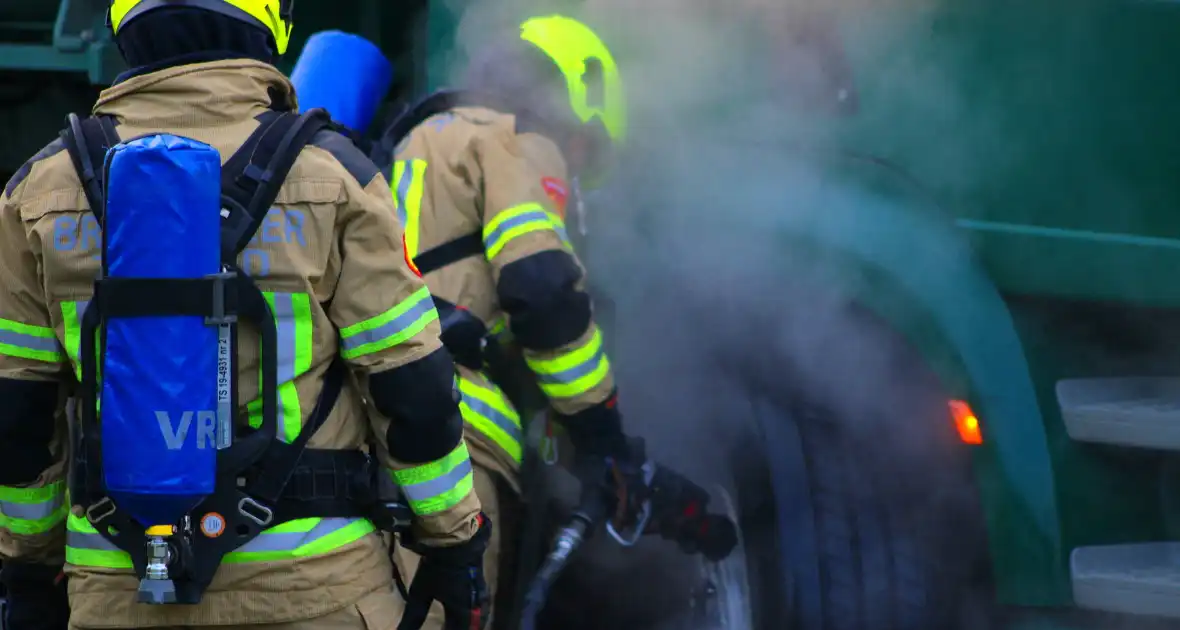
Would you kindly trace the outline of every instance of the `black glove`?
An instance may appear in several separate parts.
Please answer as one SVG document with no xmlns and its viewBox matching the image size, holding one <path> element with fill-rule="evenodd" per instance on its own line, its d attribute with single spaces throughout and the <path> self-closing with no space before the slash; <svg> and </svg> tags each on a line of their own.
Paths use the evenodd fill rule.
<svg viewBox="0 0 1180 630">
<path fill-rule="evenodd" d="M 721 560 L 729 554 L 737 544 L 737 527 L 728 517 L 705 513 L 709 496 L 704 490 L 681 475 L 649 461 L 643 440 L 623 434 L 620 414 L 617 408 L 616 396 L 612 395 L 607 401 L 576 414 L 559 416 L 559 420 L 566 428 L 576 451 L 574 472 L 582 484 L 582 500 L 578 510 L 592 520 L 605 517 L 621 540 L 635 540 L 642 534 L 655 533 L 678 544 L 685 553 L 700 553 L 710 560 Z"/>
<path fill-rule="evenodd" d="M 7 630 L 64 630 L 68 627 L 69 608 L 65 579 L 60 567 L 6 561 L 0 569 L 0 582 L 7 592 L 8 607 L 5 613 L 4 626 Z"/>
<path fill-rule="evenodd" d="M 621 446 L 613 447 L 609 455 L 577 448 L 574 464 L 574 474 L 581 482 L 582 490 L 580 511 L 595 518 L 605 518 L 617 532 L 624 532 L 638 526 L 650 492 L 647 473 L 651 468 L 647 463 L 644 441 L 640 438 L 622 436 Z"/>
<path fill-rule="evenodd" d="M 633 455 L 633 446 L 627 436 L 623 433 L 621 415 L 617 406 L 617 395 L 612 394 L 607 400 L 574 414 L 557 414 L 556 419 L 566 430 L 579 458 L 611 459 L 622 462 L 631 459 Z"/>
<path fill-rule="evenodd" d="M 727 516 L 707 513 L 709 495 L 705 490 L 685 477 L 663 466 L 656 466 L 650 486 L 650 499 L 652 507 L 652 515 L 647 529 L 663 538 L 675 542 L 683 552 L 690 554 L 700 553 L 710 561 L 719 561 L 728 556 L 737 545 L 737 525 Z"/>
<path fill-rule="evenodd" d="M 482 630 L 486 627 L 490 610 L 490 597 L 484 576 L 483 557 L 491 536 L 492 523 L 485 515 L 479 514 L 480 526 L 474 537 L 462 544 L 448 547 L 431 547 L 419 544 L 411 540 L 403 539 L 402 544 L 422 557 L 407 594 L 405 610 L 397 630 L 418 630 L 426 620 L 433 601 L 439 601 L 445 612 L 444 630 Z"/>
<path fill-rule="evenodd" d="M 675 543 L 687 554 L 699 553 L 715 562 L 729 555 L 737 544 L 737 526 L 729 517 L 707 513 L 709 495 L 705 490 L 682 475 L 647 459 L 643 439 L 630 437 L 626 441 L 626 449 L 613 457 L 579 456 L 575 459 L 575 473 L 583 484 L 582 506 L 578 510 L 589 515 L 605 516 L 621 538 L 634 540 L 643 534 L 656 534 Z"/>
</svg>

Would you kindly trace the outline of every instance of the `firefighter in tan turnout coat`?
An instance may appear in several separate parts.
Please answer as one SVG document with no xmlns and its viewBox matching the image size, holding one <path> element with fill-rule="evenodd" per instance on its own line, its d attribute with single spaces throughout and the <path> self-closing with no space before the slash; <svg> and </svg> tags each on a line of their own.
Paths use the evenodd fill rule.
<svg viewBox="0 0 1180 630">
<path fill-rule="evenodd" d="M 486 620 L 481 558 L 492 528 L 473 489 L 473 477 L 458 412 L 454 363 L 440 342 L 438 316 L 423 281 L 405 264 L 401 232 L 385 176 L 343 136 L 325 128 L 314 135 L 296 158 L 259 227 L 236 261 L 267 298 L 277 332 L 277 440 L 291 444 L 310 421 L 336 365 L 346 365 L 336 400 L 312 434 L 303 464 L 311 470 L 294 473 L 273 513 L 306 500 L 300 517 L 283 519 L 225 555 L 197 605 L 138 604 L 132 556 L 95 528 L 83 498 L 66 494 L 67 469 L 79 467 L 78 454 L 67 455 L 68 432 L 60 411 L 83 379 L 79 326 L 93 296 L 104 239 L 73 160 L 60 139 L 33 157 L 6 186 L 0 199 L 0 459 L 0 559 L 14 617 L 30 628 L 60 628 L 66 618 L 58 592 L 63 560 L 75 628 L 137 628 L 142 627 L 393 628 L 398 614 L 387 550 L 373 519 L 360 512 L 315 516 L 315 500 L 295 478 L 306 472 L 342 492 L 338 473 L 370 446 L 380 467 L 401 486 L 414 513 L 414 538 L 427 566 L 413 587 L 477 629 Z M 290 2 L 274 0 L 113 0 L 110 21 L 130 71 L 101 94 L 93 113 L 108 120 L 121 140 L 163 131 L 209 144 L 228 161 L 261 125 L 296 106 L 290 83 L 272 64 L 285 51 L 290 33 Z M 240 430 L 261 425 L 259 336 L 243 325 L 237 355 Z M 349 498 L 326 496 L 337 508 Z"/>
<path fill-rule="evenodd" d="M 597 35 L 578 20 L 556 15 L 527 19 L 516 37 L 475 65 L 468 90 L 430 96 L 408 114 L 422 119 L 396 147 L 390 175 L 398 216 L 406 228 L 406 251 L 419 268 L 436 299 L 444 324 L 443 336 L 460 366 L 460 404 L 475 469 L 475 489 L 493 522 L 514 506 L 527 417 L 547 406 L 580 455 L 624 461 L 633 456 L 624 437 L 611 367 L 585 288 L 585 272 L 571 244 L 565 221 L 566 206 L 576 204 L 576 176 L 593 172 L 610 144 L 622 139 L 625 128 L 622 87 L 613 58 Z M 517 363 L 544 396 L 531 397 L 514 391 L 522 380 L 488 372 L 479 337 L 484 331 L 501 352 L 524 359 Z M 497 569 L 512 559 L 501 557 L 502 539 L 512 533 L 497 529 L 485 556 L 489 589 L 504 588 Z M 396 560 L 403 573 L 412 574 L 418 558 L 400 548 Z M 442 614 L 436 605 L 426 628 L 441 629 Z"/>
</svg>

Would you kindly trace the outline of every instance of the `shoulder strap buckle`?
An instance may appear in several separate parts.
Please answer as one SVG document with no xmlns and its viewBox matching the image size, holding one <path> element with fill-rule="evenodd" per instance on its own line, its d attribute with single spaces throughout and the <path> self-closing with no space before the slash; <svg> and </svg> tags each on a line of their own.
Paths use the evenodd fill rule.
<svg viewBox="0 0 1180 630">
<path fill-rule="evenodd" d="M 216 326 L 235 324 L 238 319 L 236 314 L 228 311 L 226 307 L 226 301 L 227 290 L 237 290 L 236 286 L 227 287 L 239 276 L 234 270 L 228 270 L 206 277 L 212 281 L 212 314 L 204 319 L 206 324 Z"/>
</svg>

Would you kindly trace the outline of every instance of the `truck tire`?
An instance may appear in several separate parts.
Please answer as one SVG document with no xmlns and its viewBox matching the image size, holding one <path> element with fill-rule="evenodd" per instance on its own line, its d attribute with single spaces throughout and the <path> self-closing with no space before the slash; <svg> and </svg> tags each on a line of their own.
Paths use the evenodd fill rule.
<svg viewBox="0 0 1180 630">
<path fill-rule="evenodd" d="M 764 354 L 739 369 L 754 425 L 737 452 L 737 503 L 751 566 L 749 570 L 757 630 L 978 630 L 990 627 L 991 588 L 985 526 L 973 475 L 971 447 L 961 442 L 952 422 L 945 386 L 906 342 L 871 315 L 849 304 L 838 330 L 815 344 L 820 354 Z"/>
<path fill-rule="evenodd" d="M 876 459 L 813 410 L 788 411 L 764 401 L 755 401 L 756 413 L 765 430 L 761 440 L 764 485 L 773 504 L 758 517 L 750 503 L 750 481 L 742 494 L 743 528 L 752 557 L 759 559 L 749 571 L 755 594 L 759 630 L 788 627 L 803 630 L 956 630 L 971 622 L 960 617 L 969 599 L 983 546 L 978 527 L 963 527 L 963 516 L 940 511 L 938 505 L 917 509 L 900 498 L 894 483 L 897 477 L 875 466 Z M 787 592 L 769 593 L 776 578 Z M 963 543 L 961 553 L 955 553 L 956 542 Z"/>
</svg>

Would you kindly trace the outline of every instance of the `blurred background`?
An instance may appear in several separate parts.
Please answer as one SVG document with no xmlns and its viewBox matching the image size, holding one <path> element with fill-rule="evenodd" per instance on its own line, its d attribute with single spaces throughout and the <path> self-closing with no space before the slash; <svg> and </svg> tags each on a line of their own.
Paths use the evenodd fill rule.
<svg viewBox="0 0 1180 630">
<path fill-rule="evenodd" d="M 289 71 L 308 35 L 333 28 L 376 42 L 393 64 L 396 77 L 371 136 L 404 104 L 457 80 L 491 37 L 531 14 L 567 11 L 595 27 L 615 53 L 626 81 L 631 131 L 611 178 L 585 195 L 587 233 L 579 240 L 620 375 L 621 403 L 630 430 L 645 436 L 654 457 L 711 485 L 742 523 L 743 553 L 724 567 L 703 567 L 656 542 L 628 551 L 597 540 L 554 593 L 554 628 L 664 627 L 829 630 L 935 630 L 1003 627 L 1146 628 L 1180 616 L 1180 509 L 1176 502 L 1179 401 L 1180 265 L 1180 116 L 1180 4 L 1149 0 L 299 0 L 294 40 L 283 69 Z M 57 133 L 67 112 L 86 110 L 122 68 L 102 21 L 106 2 L 0 0 L 0 174 L 6 179 Z M 709 619 L 695 617 L 690 605 L 705 600 Z"/>
</svg>

